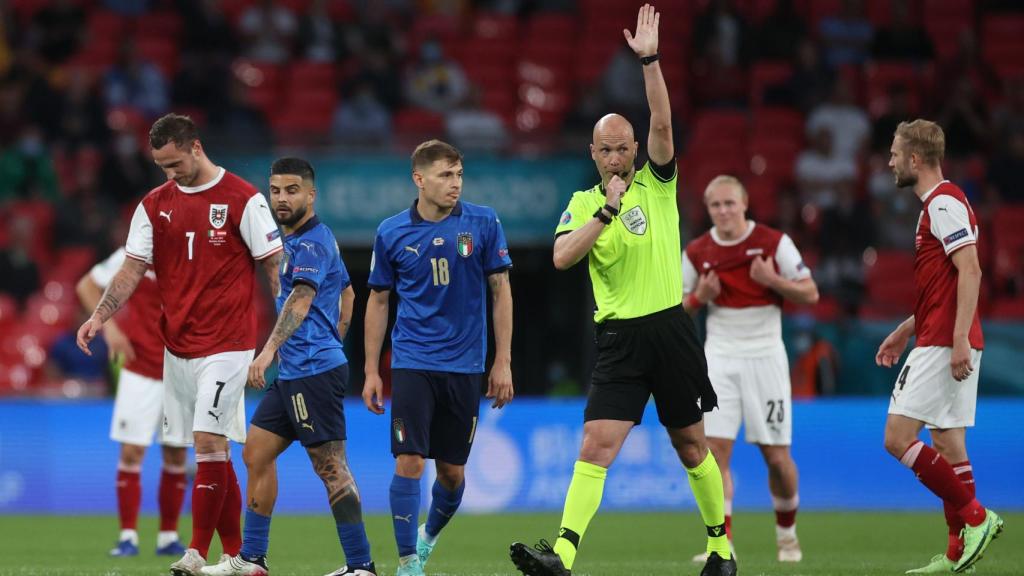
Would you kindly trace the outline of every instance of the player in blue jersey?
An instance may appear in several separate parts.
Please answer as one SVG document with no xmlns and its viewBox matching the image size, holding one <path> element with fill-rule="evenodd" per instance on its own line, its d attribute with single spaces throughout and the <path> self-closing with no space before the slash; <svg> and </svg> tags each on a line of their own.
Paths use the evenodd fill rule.
<svg viewBox="0 0 1024 576">
<path fill-rule="evenodd" d="M 270 189 L 271 206 L 286 235 L 284 242 L 285 256 L 280 273 L 281 292 L 276 299 L 279 316 L 269 340 L 250 366 L 248 384 L 256 388 L 265 387 L 264 373 L 277 353 L 279 360 L 278 379 L 268 387 L 252 419 L 243 455 L 248 473 L 247 498 L 243 544 L 239 555 L 201 571 L 211 576 L 266 576 L 271 514 L 277 497 L 276 458 L 296 439 L 305 447 L 315 470 L 324 483 L 347 564 L 327 576 L 376 576 L 362 519 L 360 496 L 345 457 L 345 421 L 342 402 L 350 370 L 342 343 L 352 312 L 354 293 L 333 232 L 316 217 L 313 206 L 317 194 L 312 165 L 299 158 L 281 158 L 271 166 Z"/>
<path fill-rule="evenodd" d="M 397 463 L 390 489 L 390 503 L 400 559 L 397 576 L 420 576 L 441 531 L 458 509 L 465 486 L 464 471 L 476 429 L 487 342 L 487 285 L 491 292 L 496 351 L 485 396 L 494 399 L 492 408 L 501 408 L 514 397 L 511 372 L 512 296 L 507 272 L 512 266 L 500 221 L 493 209 L 460 201 L 463 173 L 461 152 L 444 142 L 433 140 L 420 144 L 412 154 L 412 177 L 419 195 L 410 208 L 382 222 L 375 238 L 369 283 L 371 289 L 365 320 L 365 367 L 364 402 L 375 414 L 384 414 L 379 358 L 388 322 L 390 292 L 395 291 L 398 297 L 397 317 L 392 334 L 391 448 Z M 421 479 L 426 458 L 434 458 L 437 473 L 426 523 L 417 529 Z"/>
</svg>

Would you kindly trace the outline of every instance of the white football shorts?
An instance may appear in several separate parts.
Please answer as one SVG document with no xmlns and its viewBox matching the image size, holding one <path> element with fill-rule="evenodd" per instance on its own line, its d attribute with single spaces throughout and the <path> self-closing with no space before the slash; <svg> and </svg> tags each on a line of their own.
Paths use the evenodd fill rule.
<svg viewBox="0 0 1024 576">
<path fill-rule="evenodd" d="M 165 350 L 164 371 L 164 438 L 170 442 L 193 445 L 193 432 L 206 432 L 225 436 L 234 442 L 244 443 L 246 438 L 244 391 L 249 367 L 254 357 L 254 350 L 224 352 L 209 356 L 190 359 L 180 358 Z"/>
<path fill-rule="evenodd" d="M 970 427 L 974 425 L 982 350 L 971 350 L 972 373 L 966 380 L 958 382 L 953 378 L 950 367 L 952 347 L 928 346 L 912 348 L 898 375 L 891 397 L 888 413 L 906 416 L 924 422 L 929 429 L 946 429 Z"/>
<path fill-rule="evenodd" d="M 155 433 L 160 444 L 175 446 L 182 445 L 164 441 L 161 423 L 163 413 L 164 387 L 160 380 L 150 378 L 122 368 L 119 378 L 110 431 L 110 438 L 116 442 L 141 446 L 151 446 Z"/>
<path fill-rule="evenodd" d="M 706 436 L 733 440 L 737 438 L 741 422 L 745 427 L 746 442 L 765 445 L 790 445 L 792 436 L 791 384 L 788 359 L 784 349 L 780 349 L 776 354 L 759 357 L 731 357 L 707 352 L 708 375 L 718 398 L 718 409 L 704 414 L 704 430 Z"/>
</svg>

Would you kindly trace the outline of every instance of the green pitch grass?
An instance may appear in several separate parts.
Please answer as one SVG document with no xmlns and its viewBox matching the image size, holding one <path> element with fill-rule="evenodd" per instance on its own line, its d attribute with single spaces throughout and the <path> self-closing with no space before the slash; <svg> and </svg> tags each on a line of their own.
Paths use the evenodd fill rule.
<svg viewBox="0 0 1024 576">
<path fill-rule="evenodd" d="M 801 513 L 798 526 L 805 558 L 799 565 L 781 565 L 775 561 L 773 516 L 765 513 L 740 513 L 734 521 L 740 576 L 852 576 L 897 575 L 927 562 L 932 555 L 945 549 L 945 529 L 940 512 L 932 514 L 875 513 Z M 165 574 L 172 559 L 154 556 L 156 520 L 144 517 L 140 527 L 141 552 L 139 557 L 118 559 L 105 556 L 117 537 L 115 517 L 64 517 L 0 516 L 0 575 L 87 575 L 124 576 Z M 574 574 L 609 575 L 636 575 L 699 574 L 700 568 L 688 559 L 703 549 L 704 529 L 695 510 L 676 513 L 627 514 L 600 513 L 585 536 Z M 515 540 L 533 542 L 541 536 L 552 540 L 560 517 L 556 514 L 458 516 L 443 534 L 426 572 L 431 575 L 479 575 L 516 574 L 508 558 L 508 545 Z M 273 576 L 322 575 L 344 563 L 332 521 L 328 516 L 275 516 L 272 528 L 270 565 Z M 1005 514 L 1006 529 L 977 566 L 977 576 L 1024 574 L 1024 514 Z M 379 575 L 391 575 L 395 572 L 396 554 L 388 516 L 372 516 L 366 521 Z M 215 543 L 210 558 L 220 557 L 219 543 Z"/>
</svg>

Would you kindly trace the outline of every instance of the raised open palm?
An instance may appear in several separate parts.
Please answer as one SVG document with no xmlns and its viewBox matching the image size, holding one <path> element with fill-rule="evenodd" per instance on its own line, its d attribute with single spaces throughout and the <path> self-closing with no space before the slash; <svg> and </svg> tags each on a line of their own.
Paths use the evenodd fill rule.
<svg viewBox="0 0 1024 576">
<path fill-rule="evenodd" d="M 628 29 L 623 30 L 626 41 L 632 50 L 640 57 L 652 56 L 658 52 L 658 28 L 660 16 L 650 4 L 646 4 L 639 9 L 635 35 L 630 33 Z"/>
</svg>

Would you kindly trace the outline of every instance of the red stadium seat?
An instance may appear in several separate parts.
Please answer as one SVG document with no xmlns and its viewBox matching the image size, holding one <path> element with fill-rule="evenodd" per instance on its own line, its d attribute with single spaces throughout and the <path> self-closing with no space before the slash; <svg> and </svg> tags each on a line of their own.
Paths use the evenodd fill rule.
<svg viewBox="0 0 1024 576">
<path fill-rule="evenodd" d="M 393 121 L 393 127 L 397 132 L 401 132 L 419 134 L 438 134 L 444 131 L 444 116 L 429 110 L 417 108 L 406 108 L 396 112 Z"/>
<path fill-rule="evenodd" d="M 973 23 L 974 19 L 975 0 L 923 0 L 923 6 L 922 10 L 923 18 L 926 23 L 934 19 L 954 19 L 959 20 L 969 25 Z"/>
<path fill-rule="evenodd" d="M 74 246 L 60 249 L 57 253 L 54 265 L 45 275 L 46 280 L 74 284 L 97 262 L 97 256 L 94 249 L 88 246 Z"/>
<path fill-rule="evenodd" d="M 969 19 L 940 17 L 925 21 L 925 28 L 934 46 L 936 57 L 940 60 L 946 60 L 954 56 L 959 49 L 960 36 L 963 31 L 971 28 L 973 20 Z"/>
<path fill-rule="evenodd" d="M 280 65 L 252 61 L 244 59 L 239 59 L 232 65 L 232 70 L 235 75 L 247 88 L 247 97 L 249 104 L 263 111 L 265 115 L 270 115 L 279 107 L 281 97 L 282 73 Z"/>
<path fill-rule="evenodd" d="M 17 301 L 9 295 L 0 292 L 0 327 L 5 329 L 17 321 L 19 316 L 19 306 Z"/>
<path fill-rule="evenodd" d="M 989 317 L 996 320 L 1024 320 L 1024 297 L 1018 297 L 1014 298 L 997 299 L 992 305 L 989 312 Z"/>
<path fill-rule="evenodd" d="M 571 43 L 575 37 L 578 24 L 574 16 L 570 14 L 551 12 L 541 12 L 536 14 L 527 22 L 524 42 L 533 42 L 537 41 L 541 42 L 563 40 Z"/>
<path fill-rule="evenodd" d="M 884 317 L 905 316 L 913 311 L 915 299 L 914 277 L 912 272 L 914 268 L 914 256 L 912 252 L 889 250 L 877 251 L 875 262 L 869 264 L 866 270 L 867 305 L 871 305 L 866 310 L 867 315 Z"/>
<path fill-rule="evenodd" d="M 785 137 L 778 137 L 766 135 L 751 138 L 748 147 L 748 156 L 750 160 L 750 171 L 753 175 L 765 178 L 777 183 L 791 182 L 794 177 L 793 172 L 796 160 L 802 149 L 800 141 Z"/>
<path fill-rule="evenodd" d="M 757 221 L 771 224 L 777 222 L 778 216 L 778 194 L 779 184 L 775 179 L 767 177 L 753 177 L 748 179 L 743 183 L 748 193 L 749 206 L 748 214 Z"/>
<path fill-rule="evenodd" d="M 126 18 L 115 12 L 107 10 L 96 10 L 89 15 L 87 27 L 90 40 L 105 39 L 119 39 L 125 31 L 129 23 Z"/>
<path fill-rule="evenodd" d="M 707 110 L 699 113 L 694 120 L 692 133 L 689 147 L 692 151 L 694 147 L 727 148 L 741 149 L 746 138 L 748 120 L 746 114 L 742 112 L 719 110 Z"/>
<path fill-rule="evenodd" d="M 749 87 L 749 100 L 750 106 L 756 109 L 762 105 L 766 89 L 787 82 L 793 75 L 793 65 L 788 62 L 763 61 L 755 63 L 751 68 Z"/>
<path fill-rule="evenodd" d="M 173 79 L 178 69 L 179 48 L 177 40 L 158 36 L 135 36 L 135 48 L 142 58 L 157 66 L 168 80 Z"/>
<path fill-rule="evenodd" d="M 752 111 L 750 137 L 754 139 L 768 137 L 777 140 L 787 139 L 798 144 L 803 143 L 805 121 L 802 114 L 795 110 L 787 108 L 761 108 Z"/>
<path fill-rule="evenodd" d="M 994 267 L 992 280 L 998 295 L 1007 293 L 1011 286 L 1016 285 L 1017 290 L 1024 289 L 1024 206 L 1001 206 L 992 217 L 991 234 L 993 250 Z"/>
<path fill-rule="evenodd" d="M 865 68 L 865 98 L 868 111 L 873 117 L 878 117 L 888 109 L 888 100 L 889 92 L 894 86 L 901 85 L 907 89 L 911 111 L 919 110 L 922 102 L 922 79 L 924 72 L 911 63 L 888 62 L 869 63 Z"/>
<path fill-rule="evenodd" d="M 137 17 L 135 24 L 135 34 L 137 37 L 164 38 L 170 40 L 176 40 L 181 36 L 181 32 L 183 28 L 183 22 L 181 16 L 172 11 L 154 11 L 147 12 Z"/>
<path fill-rule="evenodd" d="M 290 83 L 296 86 L 301 86 L 305 89 L 318 89 L 327 88 L 334 89 L 337 81 L 337 71 L 334 64 L 325 62 L 307 61 L 296 61 L 287 65 L 287 72 L 290 78 Z"/>
<path fill-rule="evenodd" d="M 484 12 L 477 14 L 474 18 L 472 25 L 472 35 L 478 38 L 492 41 L 509 42 L 515 42 L 518 37 L 519 29 L 519 24 L 518 20 L 515 16 L 505 14 Z"/>
</svg>

